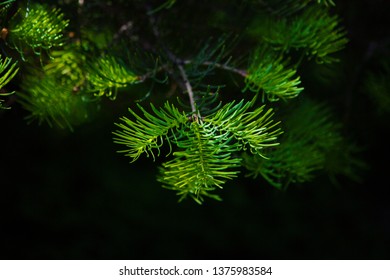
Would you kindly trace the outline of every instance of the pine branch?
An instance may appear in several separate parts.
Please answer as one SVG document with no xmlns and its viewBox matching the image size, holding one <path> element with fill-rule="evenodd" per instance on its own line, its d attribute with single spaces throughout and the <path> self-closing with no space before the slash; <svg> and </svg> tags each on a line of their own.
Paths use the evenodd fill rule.
<svg viewBox="0 0 390 280">
<path fill-rule="evenodd" d="M 85 82 L 86 78 L 86 73 L 87 58 L 85 54 L 80 50 L 79 46 L 75 45 L 68 45 L 62 50 L 55 50 L 50 53 L 52 58 L 48 64 L 44 65 L 43 69 L 46 74 L 56 76 L 63 83 L 69 83 L 73 85 L 75 91 L 79 91 Z"/>
<path fill-rule="evenodd" d="M 9 44 L 13 47 L 20 53 L 23 59 L 25 54 L 24 46 L 26 45 L 32 48 L 35 54 L 41 55 L 42 50 L 48 51 L 52 48 L 64 45 L 63 32 L 68 25 L 70 20 L 64 20 L 64 15 L 60 10 L 55 8 L 50 10 L 44 6 L 36 4 L 19 20 L 15 16 L 9 29 Z M 21 12 L 19 9 L 19 15 Z"/>
<path fill-rule="evenodd" d="M 334 152 L 340 144 L 342 139 L 340 132 L 340 125 L 332 120 L 332 116 L 328 108 L 321 104 L 306 101 L 289 112 L 284 118 L 284 128 L 286 132 L 280 139 L 281 144 L 277 147 L 265 151 L 266 156 L 270 159 L 266 160 L 258 156 L 243 155 L 243 164 L 249 171 L 248 176 L 255 177 L 262 176 L 272 185 L 278 188 L 287 187 L 290 183 L 310 181 L 314 176 L 316 171 L 324 170 L 328 156 Z"/>
<path fill-rule="evenodd" d="M 218 127 L 220 131 L 227 132 L 233 136 L 237 140 L 242 143 L 241 149 L 246 149 L 246 146 L 249 146 L 250 151 L 254 154 L 262 155 L 262 149 L 266 147 L 270 147 L 278 145 L 275 141 L 282 132 L 278 129 L 274 128 L 280 123 L 275 123 L 270 119 L 273 115 L 271 108 L 263 114 L 265 106 L 257 107 L 253 112 L 248 112 L 248 109 L 254 106 L 256 98 L 253 98 L 251 102 L 244 103 L 244 99 L 237 104 L 233 102 L 227 104 L 214 114 L 205 118 L 205 122 L 208 122 Z"/>
<path fill-rule="evenodd" d="M 118 59 L 114 57 L 109 55 L 105 55 L 97 60 L 94 64 L 90 66 L 89 71 L 88 80 L 91 84 L 91 91 L 96 93 L 99 96 L 105 95 L 112 98 L 116 98 L 116 93 L 118 88 L 125 87 L 140 82 L 141 78 L 126 66 L 123 62 Z"/>
<path fill-rule="evenodd" d="M 51 127 L 55 125 L 63 129 L 67 128 L 73 132 L 73 125 L 78 124 L 84 121 L 88 118 L 88 112 L 82 95 L 74 93 L 72 83 L 64 83 L 57 79 L 56 75 L 46 75 L 38 70 L 35 70 L 35 74 L 25 78 L 22 85 L 22 92 L 18 93 L 19 101 L 27 111 L 30 111 L 30 115 L 26 118 L 31 122 L 37 120 L 39 124 L 46 122 Z"/>
<path fill-rule="evenodd" d="M 15 2 L 15 0 L 8 0 L 0 2 L 0 17 L 2 17 L 6 15 L 13 2 Z"/>
<path fill-rule="evenodd" d="M 128 148 L 127 149 L 119 151 L 132 158 L 132 162 L 138 159 L 141 154 L 146 153 L 149 157 L 149 153 L 155 159 L 154 150 L 156 148 L 158 156 L 160 153 L 160 148 L 163 144 L 165 140 L 171 147 L 171 137 L 174 137 L 176 133 L 175 130 L 179 129 L 181 125 L 187 122 L 188 120 L 187 116 L 172 105 L 167 102 L 162 109 L 155 108 L 151 103 L 151 108 L 155 116 L 149 113 L 142 107 L 138 104 L 145 118 L 145 119 L 135 113 L 133 110 L 129 109 L 130 114 L 135 118 L 135 121 L 129 119 L 125 117 L 121 118 L 122 123 L 116 123 L 116 126 L 123 129 L 112 133 L 117 137 L 114 137 L 114 143 L 124 145 Z"/>
<path fill-rule="evenodd" d="M 195 114 L 196 110 L 196 106 L 194 98 L 194 94 L 192 88 L 192 87 L 189 81 L 186 73 L 182 65 L 178 65 L 179 70 L 183 79 L 186 89 L 186 90 L 188 94 L 191 107 L 192 112 Z"/>
<path fill-rule="evenodd" d="M 176 145 L 178 150 L 173 152 L 174 159 L 163 164 L 163 168 L 160 169 L 159 181 L 167 188 L 177 191 L 183 198 L 189 195 L 199 203 L 203 201 L 202 196 L 216 197 L 208 193 L 217 187 L 221 188 L 226 181 L 235 177 L 238 172 L 230 169 L 238 167 L 241 159 L 233 156 L 233 154 L 248 147 L 253 153 L 262 155 L 261 150 L 265 147 L 271 147 L 279 144 L 274 142 L 281 131 L 275 128 L 278 123 L 273 124 L 271 110 L 263 113 L 264 107 L 257 108 L 252 112 L 247 112 L 255 104 L 255 98 L 246 104 L 243 100 L 237 104 L 233 102 L 227 104 L 213 114 L 206 117 L 189 117 L 168 103 L 161 109 L 157 109 L 151 104 L 153 115 L 149 113 L 139 105 L 144 118 L 129 109 L 130 113 L 135 120 L 131 120 L 125 117 L 121 118 L 122 124 L 115 124 L 123 130 L 114 132 L 114 143 L 125 145 L 127 149 L 119 151 L 131 157 L 133 162 L 138 159 L 141 154 L 145 153 L 155 158 L 155 149 L 159 157 L 161 148 L 166 141 L 172 152 L 172 144 Z"/>
<path fill-rule="evenodd" d="M 266 97 L 270 101 L 277 101 L 280 99 L 289 99 L 297 97 L 301 93 L 303 89 L 302 87 L 298 87 L 301 82 L 300 77 L 296 77 L 296 69 L 288 69 L 283 62 L 283 57 L 279 54 L 275 53 L 272 49 L 265 45 L 257 50 L 254 55 L 245 80 L 246 86 L 243 91 L 250 90 L 257 93 L 263 92 L 263 102 Z"/>
<path fill-rule="evenodd" d="M 19 69 L 18 67 L 17 69 L 17 61 L 12 64 L 12 59 L 7 57 L 8 58 L 3 59 L 0 54 L 0 90 L 3 90 L 4 86 L 6 86 L 14 77 L 17 73 Z M 0 109 L 8 109 L 8 107 L 4 106 L 2 101 L 4 100 L 0 99 Z M 13 94 L 13 92 L 8 93 L 4 92 L 0 92 L 0 96 L 7 96 Z"/>
<path fill-rule="evenodd" d="M 271 14 L 275 16 L 282 17 L 289 17 L 300 12 L 306 8 L 310 7 L 313 3 L 323 5 L 327 7 L 331 6 L 335 6 L 334 0 L 257 0 L 257 2 Z"/>
<path fill-rule="evenodd" d="M 216 136 L 216 128 L 198 119 L 185 126 L 180 135 L 185 135 L 186 139 L 176 139 L 177 145 L 183 150 L 173 153 L 174 159 L 163 164 L 158 179 L 163 185 L 166 188 L 176 191 L 180 197 L 180 201 L 190 195 L 199 205 L 204 201 L 203 196 L 207 196 L 219 200 L 221 199 L 217 196 L 209 193 L 217 188 L 221 188 L 226 181 L 235 178 L 239 172 L 238 170 L 231 170 L 240 166 L 240 159 L 232 157 L 231 153 L 237 150 L 237 144 L 230 143 L 232 139 L 226 134 L 220 134 Z"/>
<path fill-rule="evenodd" d="M 337 16 L 330 16 L 327 11 L 316 7 L 311 7 L 304 10 L 302 14 L 296 17 L 291 21 L 284 19 L 270 23 L 267 34 L 264 35 L 264 39 L 277 49 L 287 52 L 291 49 L 302 49 L 309 58 L 315 58 L 316 62 L 321 63 L 328 63 L 337 62 L 338 60 L 330 55 L 344 48 L 347 42 L 346 33 L 339 25 L 340 21 Z"/>
</svg>

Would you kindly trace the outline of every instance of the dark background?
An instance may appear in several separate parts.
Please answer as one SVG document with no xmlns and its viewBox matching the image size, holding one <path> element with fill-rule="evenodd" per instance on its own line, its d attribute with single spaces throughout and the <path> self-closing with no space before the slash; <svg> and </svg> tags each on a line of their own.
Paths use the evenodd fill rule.
<svg viewBox="0 0 390 280">
<path fill-rule="evenodd" d="M 274 189 L 261 180 L 254 180 L 243 177 L 228 183 L 220 193 L 225 201 L 219 202 L 208 200 L 201 207 L 189 199 L 179 204 L 174 192 L 162 189 L 155 179 L 157 164 L 144 158 L 133 164 L 128 164 L 128 159 L 116 153 L 117 148 L 112 142 L 113 123 L 121 114 L 112 111 L 109 104 L 94 122 L 77 128 L 73 134 L 25 122 L 26 113 L 16 102 L 12 109 L 1 114 L 0 148 L 1 152 L 0 184 L 1 188 L 0 201 L 2 208 L 0 216 L 0 259 L 249 259 L 390 259 L 390 214 L 388 178 L 389 161 L 389 114 L 378 114 L 375 105 L 364 91 L 363 82 L 365 75 L 376 68 L 379 61 L 388 59 L 390 34 L 389 29 L 388 1 L 337 1 L 336 12 L 343 18 L 350 40 L 346 50 L 341 53 L 343 72 L 334 82 L 334 95 L 339 94 L 345 110 L 342 116 L 348 132 L 362 149 L 359 157 L 364 160 L 369 168 L 361 171 L 362 182 L 358 183 L 340 177 L 338 185 L 331 184 L 326 176 L 319 176 L 314 182 L 291 186 L 285 193 Z"/>
</svg>

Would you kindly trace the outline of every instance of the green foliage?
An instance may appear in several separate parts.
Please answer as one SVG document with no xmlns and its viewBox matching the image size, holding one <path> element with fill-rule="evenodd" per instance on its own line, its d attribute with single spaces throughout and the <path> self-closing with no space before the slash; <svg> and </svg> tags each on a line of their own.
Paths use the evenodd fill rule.
<svg viewBox="0 0 390 280">
<path fill-rule="evenodd" d="M 98 59 L 95 64 L 91 66 L 88 77 L 89 82 L 93 85 L 91 91 L 96 92 L 98 96 L 106 95 L 109 97 L 114 98 L 116 97 L 117 89 L 123 87 L 139 82 L 139 77 L 130 70 L 123 62 L 116 58 L 110 55 L 106 55 Z"/>
<path fill-rule="evenodd" d="M 236 105 L 234 101 L 227 104 L 219 110 L 210 116 L 205 118 L 205 122 L 208 122 L 216 127 L 221 131 L 228 133 L 242 144 L 238 147 L 242 149 L 250 148 L 251 153 L 262 156 L 262 148 L 267 147 L 278 145 L 275 141 L 277 137 L 281 133 L 280 129 L 273 130 L 280 123 L 274 123 L 271 119 L 272 115 L 273 117 L 272 108 L 263 113 L 265 106 L 258 107 L 254 111 L 248 112 L 248 109 L 254 106 L 256 100 L 256 96 L 252 101 L 244 103 L 244 99 Z"/>
<path fill-rule="evenodd" d="M 0 54 L 0 90 L 2 90 L 6 84 L 8 84 L 13 78 L 17 73 L 19 69 L 17 67 L 17 62 L 12 63 L 12 59 L 11 58 L 7 58 L 3 59 Z M 3 105 L 3 100 L 0 99 L 0 109 L 4 109 L 8 108 Z M 0 96 L 6 96 L 12 94 L 12 92 L 10 93 L 2 92 L 1 91 Z"/>
<path fill-rule="evenodd" d="M 390 112 L 390 82 L 389 78 L 390 74 L 390 63 L 386 62 L 383 62 L 380 67 L 379 71 L 371 72 L 367 74 L 364 84 L 364 89 L 371 99 L 375 105 L 377 109 L 379 114 L 388 113 Z"/>
<path fill-rule="evenodd" d="M 114 143 L 125 145 L 128 149 L 119 151 L 132 158 L 132 162 L 138 159 L 141 154 L 146 153 L 149 157 L 149 153 L 154 159 L 155 157 L 153 150 L 156 149 L 159 156 L 160 152 L 160 148 L 163 144 L 164 139 L 171 147 L 171 139 L 175 134 L 174 129 L 178 129 L 180 126 L 188 121 L 187 117 L 184 113 L 179 111 L 176 107 L 166 102 L 163 108 L 158 109 L 152 104 L 150 105 L 155 116 L 147 112 L 144 108 L 139 105 L 138 106 L 141 110 L 145 118 L 144 119 L 129 108 L 129 112 L 135 119 L 135 121 L 129 119 L 125 117 L 121 118 L 122 123 L 116 125 L 123 130 L 114 132 Z"/>
<path fill-rule="evenodd" d="M 8 11 L 8 10 L 13 2 L 15 2 L 15 0 L 8 0 L 0 2 L 0 17 L 1 17 L 5 16 Z"/>
<path fill-rule="evenodd" d="M 277 49 L 287 52 L 291 49 L 302 49 L 309 58 L 315 58 L 316 62 L 321 63 L 331 63 L 338 60 L 330 55 L 344 48 L 347 42 L 346 33 L 343 28 L 338 26 L 340 21 L 338 17 L 329 15 L 327 10 L 311 7 L 304 10 L 302 14 L 298 15 L 291 20 L 284 18 L 277 21 L 269 22 L 263 38 L 269 43 Z"/>
<path fill-rule="evenodd" d="M 190 1 L 189 9 L 183 1 L 165 0 L 156 4 L 139 1 L 96 1 L 92 4 L 61 1 L 57 3 L 59 8 L 25 2 L 20 4 L 18 10 L 14 1 L 0 1 L 0 21 L 4 27 L 1 33 L 2 46 L 12 48 L 9 53 L 22 58 L 22 68 L 26 70 L 17 86 L 17 100 L 30 114 L 26 119 L 70 130 L 90 118 L 92 105 L 105 106 L 109 102 L 104 96 L 119 103 L 110 106 L 127 106 L 130 115 L 120 118 L 113 133 L 113 141 L 123 148 L 119 151 L 133 162 L 144 154 L 154 160 L 162 154 L 168 158 L 159 169 L 158 180 L 165 188 L 176 191 L 181 200 L 189 197 L 201 204 L 207 197 L 220 200 L 217 191 L 237 176 L 244 165 L 253 177 L 262 176 L 278 189 L 292 182 L 304 182 L 312 179 L 317 170 L 325 170 L 332 174 L 344 174 L 353 177 L 353 168 L 358 162 L 348 165 L 354 152 L 341 137 L 338 124 L 332 121 L 330 112 L 323 105 L 295 100 L 305 88 L 301 85 L 302 61 L 305 57 L 327 65 L 337 60 L 333 55 L 344 47 L 347 41 L 338 17 L 330 15 L 328 8 L 335 3 L 331 0 L 270 0 L 234 1 L 228 5 L 222 1 L 211 1 L 204 10 L 204 2 Z M 8 57 L 0 62 L 0 87 L 6 86 L 18 70 L 14 62 Z M 151 100 L 150 107 L 129 105 L 130 100 L 139 100 L 140 96 Z M 281 113 L 282 123 L 273 121 L 274 112 L 284 108 L 294 107 Z M 77 13 L 76 20 L 71 22 L 65 19 L 72 12 Z M 247 90 L 254 93 L 247 102 L 243 95 Z M 198 8 L 202 10 L 202 17 L 194 17 Z M 64 31 L 69 27 L 69 39 L 65 40 Z M 334 156 L 341 153 L 340 149 L 347 151 L 342 157 Z M 279 124 L 285 128 L 283 135 Z"/>
<path fill-rule="evenodd" d="M 236 170 L 240 165 L 240 159 L 232 156 L 232 153 L 239 149 L 238 143 L 231 143 L 232 139 L 227 132 L 216 135 L 216 127 L 198 119 L 184 126 L 180 132 L 176 144 L 181 150 L 173 153 L 174 159 L 163 164 L 158 179 L 165 188 L 176 191 L 180 197 L 180 201 L 189 196 L 193 198 L 196 202 L 200 204 L 204 201 L 204 197 L 209 197 L 215 199 L 220 200 L 220 196 L 210 193 L 217 188 L 221 188 L 226 181 L 235 178 L 239 172 Z"/>
<path fill-rule="evenodd" d="M 168 0 L 166 1 L 162 4 L 156 8 L 150 11 L 149 10 L 149 14 L 155 13 L 158 12 L 163 9 L 168 9 L 172 7 L 176 2 L 176 0 Z"/>
<path fill-rule="evenodd" d="M 43 50 L 47 51 L 54 47 L 58 47 L 64 44 L 63 34 L 64 30 L 68 25 L 69 21 L 64 19 L 64 14 L 57 8 L 50 9 L 43 5 L 35 4 L 24 13 L 20 10 L 11 23 L 9 39 L 9 42 L 12 47 L 16 48 L 23 57 L 25 52 L 24 46 L 26 45 L 32 48 L 35 54 L 41 55 Z"/>
<path fill-rule="evenodd" d="M 79 46 L 69 45 L 65 49 L 61 50 L 55 50 L 50 53 L 52 58 L 48 64 L 44 65 L 43 70 L 48 75 L 53 75 L 57 77 L 63 83 L 68 83 L 73 84 L 75 88 L 81 87 L 84 83 L 86 79 L 85 66 L 87 63 L 87 58 L 85 54 L 81 52 Z"/>
<path fill-rule="evenodd" d="M 303 88 L 297 86 L 301 83 L 300 76 L 296 77 L 296 69 L 288 69 L 285 64 L 282 55 L 276 53 L 267 46 L 265 45 L 256 51 L 249 68 L 247 76 L 245 80 L 246 84 L 245 90 L 249 89 L 252 91 L 257 93 L 261 91 L 263 92 L 263 101 L 265 96 L 270 101 L 276 101 L 280 99 L 288 99 L 293 98 L 299 95 Z"/>
<path fill-rule="evenodd" d="M 196 115 L 188 116 L 169 103 L 165 104 L 164 108 L 158 110 L 151 104 L 154 115 L 150 114 L 143 108 L 139 106 L 145 118 L 141 117 L 129 109 L 136 121 L 123 117 L 121 124 L 116 125 L 123 130 L 114 132 L 114 143 L 125 145 L 128 149 L 119 151 L 125 153 L 135 161 L 143 153 L 150 154 L 155 157 L 153 150 L 157 150 L 157 155 L 160 155 L 160 148 L 165 141 L 169 144 L 171 153 L 173 143 L 179 150 L 173 152 L 174 159 L 164 164 L 160 171 L 159 180 L 166 188 L 174 190 L 183 198 L 190 196 L 200 204 L 203 200 L 203 195 L 218 199 L 218 196 L 208 193 L 217 187 L 221 188 L 223 183 L 237 175 L 238 171 L 230 169 L 238 167 L 241 159 L 233 156 L 235 152 L 247 149 L 258 155 L 262 155 L 262 148 L 278 145 L 275 141 L 281 130 L 274 128 L 279 123 L 275 123 L 271 120 L 272 114 L 270 109 L 263 114 L 264 106 L 257 108 L 253 111 L 247 112 L 255 103 L 256 98 L 249 102 L 242 101 L 237 104 L 233 101 L 207 117 L 203 117 Z"/>
<path fill-rule="evenodd" d="M 333 0 L 317 0 L 317 3 L 326 5 L 327 6 L 335 6 L 335 4 Z"/>
<path fill-rule="evenodd" d="M 79 124 L 87 119 L 88 113 L 85 102 L 82 95 L 74 91 L 72 84 L 61 83 L 54 75 L 45 75 L 37 70 L 35 74 L 26 77 L 22 85 L 23 92 L 17 94 L 20 99 L 19 101 L 30 114 L 27 118 L 30 122 L 37 119 L 39 123 L 45 122 L 52 126 L 54 124 L 61 128 L 67 128 L 73 131 L 73 125 Z M 38 73 L 40 77 L 36 77 Z"/>
<path fill-rule="evenodd" d="M 227 36 L 222 36 L 216 41 L 209 40 L 203 43 L 201 49 L 195 54 L 191 60 L 185 61 L 186 66 L 185 69 L 188 77 L 191 81 L 192 84 L 196 86 L 199 83 L 206 77 L 208 77 L 215 69 L 219 65 L 226 65 L 221 61 L 227 58 L 228 52 L 226 45 Z"/>
<path fill-rule="evenodd" d="M 331 6 L 335 6 L 334 0 L 253 0 L 257 2 L 270 13 L 273 15 L 281 17 L 288 17 L 297 13 L 298 13 L 314 4 L 318 4 L 323 5 L 328 7 Z"/>
<path fill-rule="evenodd" d="M 310 181 L 314 176 L 316 171 L 324 169 L 326 165 L 327 160 L 330 155 L 335 155 L 335 152 L 343 140 L 340 131 L 340 125 L 333 120 L 330 110 L 322 104 L 317 104 L 306 100 L 285 115 L 283 125 L 284 123 L 285 134 L 281 137 L 279 146 L 268 150 L 266 154 L 269 160 L 256 156 L 252 156 L 245 154 L 243 164 L 249 171 L 248 175 L 253 177 L 262 176 L 272 185 L 278 188 L 287 187 L 290 183 Z M 348 163 L 348 160 L 344 160 L 342 165 Z M 339 166 L 341 170 L 345 167 Z"/>
</svg>

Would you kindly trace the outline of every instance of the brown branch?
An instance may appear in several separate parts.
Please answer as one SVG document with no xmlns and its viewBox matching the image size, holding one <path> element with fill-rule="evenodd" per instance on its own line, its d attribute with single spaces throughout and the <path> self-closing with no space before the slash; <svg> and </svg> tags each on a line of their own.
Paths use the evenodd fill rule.
<svg viewBox="0 0 390 280">
<path fill-rule="evenodd" d="M 217 68 L 218 68 L 232 72 L 240 75 L 243 77 L 247 77 L 248 75 L 247 71 L 242 69 L 240 69 L 226 65 L 226 64 L 217 63 L 210 61 L 206 61 L 202 63 L 202 65 L 207 66 L 214 66 Z M 191 60 L 188 60 L 184 61 L 184 64 L 191 64 L 192 62 Z"/>
<path fill-rule="evenodd" d="M 196 109 L 194 97 L 194 93 L 193 92 L 192 87 L 189 81 L 186 73 L 183 66 L 181 64 L 177 64 L 178 68 L 184 81 L 184 84 L 186 88 L 189 97 L 191 108 L 193 113 L 195 113 Z"/>
</svg>

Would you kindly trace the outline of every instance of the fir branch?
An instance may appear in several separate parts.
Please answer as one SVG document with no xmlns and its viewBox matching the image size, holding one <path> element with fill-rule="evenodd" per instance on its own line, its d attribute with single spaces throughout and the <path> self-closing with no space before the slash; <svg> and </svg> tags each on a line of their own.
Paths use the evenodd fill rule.
<svg viewBox="0 0 390 280">
<path fill-rule="evenodd" d="M 166 0 L 164 3 L 153 9 L 149 9 L 148 12 L 149 15 L 151 15 L 162 10 L 163 9 L 170 9 L 176 2 L 176 0 Z"/>
<path fill-rule="evenodd" d="M 246 78 L 248 75 L 247 71 L 242 69 L 237 68 L 232 66 L 230 66 L 226 63 L 220 63 L 213 61 L 204 61 L 200 64 L 206 66 L 210 66 L 224 70 L 234 73 Z M 186 60 L 182 62 L 185 63 L 183 64 L 189 65 L 193 63 L 193 61 L 191 60 Z"/>
<path fill-rule="evenodd" d="M 226 181 L 235 178 L 240 171 L 234 169 L 240 166 L 240 159 L 232 157 L 231 153 L 237 150 L 237 144 L 230 143 L 231 139 L 226 133 L 221 135 L 216 135 L 216 128 L 198 119 L 183 128 L 181 134 L 186 136 L 185 140 L 179 139 L 176 141 L 178 145 L 183 151 L 174 152 L 174 159 L 163 164 L 158 179 L 163 185 L 166 188 L 176 191 L 180 197 L 180 201 L 188 196 L 192 197 L 197 203 L 201 204 L 205 196 L 220 200 L 219 196 L 209 193 L 217 188 L 221 188 Z"/>
<path fill-rule="evenodd" d="M 11 6 L 14 1 L 15 3 L 15 0 L 8 0 L 0 2 L 0 17 L 1 17 L 5 16 Z"/>
<path fill-rule="evenodd" d="M 97 60 L 89 69 L 88 80 L 91 84 L 91 91 L 96 93 L 97 96 L 105 95 L 112 98 L 116 98 L 116 93 L 118 88 L 125 87 L 140 82 L 142 79 L 131 70 L 119 59 L 109 55 L 105 55 Z"/>
<path fill-rule="evenodd" d="M 149 113 L 142 107 L 138 105 L 144 116 L 144 118 L 129 109 L 130 113 L 135 120 L 131 120 L 125 117 L 121 118 L 122 124 L 115 124 L 123 130 L 114 132 L 114 143 L 125 145 L 127 149 L 119 151 L 131 157 L 133 162 L 138 159 L 141 154 L 145 153 L 155 158 L 155 149 L 160 156 L 160 149 L 166 141 L 172 151 L 172 144 L 176 145 L 178 150 L 173 152 L 174 159 L 163 164 L 163 168 L 160 169 L 159 181 L 167 188 L 177 191 L 183 198 L 189 195 L 199 203 L 203 200 L 202 196 L 208 196 L 216 198 L 208 193 L 217 187 L 221 188 L 226 181 L 235 177 L 238 171 L 230 170 L 239 166 L 241 158 L 233 157 L 235 153 L 248 147 L 254 153 L 262 155 L 261 149 L 278 145 L 275 141 L 281 130 L 275 129 L 277 122 L 273 124 L 271 110 L 263 113 L 264 107 L 257 108 L 252 112 L 247 111 L 255 104 L 255 98 L 246 104 L 243 100 L 237 104 L 233 102 L 227 104 L 214 113 L 206 117 L 189 118 L 185 113 L 181 113 L 172 105 L 167 102 L 163 109 L 157 109 L 151 104 L 153 115 Z"/>
<path fill-rule="evenodd" d="M 21 103 L 26 110 L 30 111 L 30 115 L 26 118 L 31 122 L 37 120 L 39 124 L 46 122 L 51 126 L 55 125 L 63 129 L 67 128 L 73 132 L 73 125 L 79 124 L 88 118 L 88 113 L 86 103 L 85 103 L 81 94 L 76 94 L 73 90 L 73 85 L 70 83 L 64 83 L 58 80 L 55 75 L 46 75 L 43 73 L 39 73 L 39 70 L 35 70 L 34 76 L 29 76 L 25 78 L 22 87 L 22 92 L 18 92 L 17 95 L 19 98 L 18 102 Z"/>
<path fill-rule="evenodd" d="M 216 42 L 212 42 L 212 40 L 208 40 L 202 44 L 202 48 L 190 59 L 184 60 L 182 62 L 186 67 L 187 76 L 188 76 L 192 83 L 196 85 L 201 83 L 204 78 L 209 76 L 217 66 L 226 65 L 230 59 L 227 59 L 224 63 L 220 62 L 226 57 L 228 52 L 226 48 L 226 42 L 228 38 L 225 36 L 221 36 Z"/>
<path fill-rule="evenodd" d="M 12 59 L 7 57 L 8 58 L 3 59 L 0 54 L 0 89 L 2 90 L 4 87 L 6 85 L 12 80 L 17 73 L 19 69 L 18 67 L 17 69 L 17 62 L 12 63 Z M 0 109 L 8 109 L 8 107 L 4 106 L 2 101 L 4 100 L 0 99 Z M 13 94 L 13 92 L 8 93 L 6 92 L 2 92 L 1 91 L 0 96 L 7 96 Z"/>
<path fill-rule="evenodd" d="M 7 0 L 0 2 L 0 5 L 5 5 L 15 2 L 15 0 Z"/>
<path fill-rule="evenodd" d="M 331 6 L 335 6 L 334 0 L 257 0 L 257 2 L 271 14 L 275 16 L 282 17 L 289 17 L 300 12 L 306 8 L 310 7 L 314 3 L 321 5 L 327 6 L 327 7 Z"/>
<path fill-rule="evenodd" d="M 42 50 L 48 51 L 52 48 L 64 45 L 63 32 L 68 25 L 70 20 L 64 20 L 64 15 L 60 10 L 55 8 L 50 10 L 43 5 L 35 4 L 29 11 L 19 22 L 14 16 L 13 22 L 11 23 L 9 41 L 10 45 L 20 52 L 23 58 L 25 52 L 23 48 L 25 44 L 32 48 L 37 55 L 41 55 Z"/>
<path fill-rule="evenodd" d="M 258 156 L 243 155 L 243 164 L 249 171 L 248 176 L 254 177 L 261 176 L 265 178 L 270 184 L 278 188 L 287 187 L 290 183 L 299 182 L 305 182 L 309 181 L 313 178 L 316 171 L 324 169 L 329 155 L 335 152 L 342 140 L 340 132 L 340 125 L 332 120 L 332 116 L 329 109 L 324 105 L 306 101 L 297 106 L 284 117 L 284 128 L 286 132 L 280 140 L 281 144 L 277 147 L 269 149 L 264 153 L 270 158 L 267 160 Z"/>
<path fill-rule="evenodd" d="M 12 58 L 10 58 L 6 57 L 4 60 L 0 54 L 0 75 L 2 75 L 0 78 L 0 89 L 2 89 L 5 85 L 9 83 L 17 73 L 19 69 L 18 67 L 17 69 L 17 62 L 12 63 Z"/>
<path fill-rule="evenodd" d="M 252 101 L 244 103 L 244 99 L 236 105 L 235 102 L 228 103 L 214 114 L 205 118 L 205 122 L 208 122 L 218 127 L 220 131 L 229 133 L 237 140 L 242 143 L 240 149 L 246 150 L 246 146 L 249 146 L 250 152 L 263 156 L 262 149 L 266 147 L 270 147 L 278 145 L 275 141 L 278 135 L 282 133 L 280 129 L 274 129 L 279 124 L 278 122 L 274 123 L 271 119 L 273 115 L 271 108 L 263 114 L 265 106 L 257 107 L 253 112 L 248 112 L 248 109 L 254 105 L 256 98 L 253 98 Z"/>
<path fill-rule="evenodd" d="M 335 6 L 335 4 L 333 0 L 317 0 L 318 5 L 319 4 L 322 4 L 326 6 Z"/>
<path fill-rule="evenodd" d="M 190 104 L 192 112 L 195 114 L 196 110 L 196 106 L 194 98 L 194 94 L 192 88 L 192 87 L 189 81 L 186 73 L 182 65 L 178 65 L 179 70 L 184 82 L 184 84 L 186 88 L 187 93 L 189 97 Z"/>
<path fill-rule="evenodd" d="M 303 89 L 302 87 L 298 87 L 301 82 L 300 77 L 296 77 L 296 69 L 288 69 L 283 61 L 283 57 L 272 50 L 268 46 L 264 45 L 257 50 L 254 55 L 245 80 L 246 86 L 242 91 L 250 90 L 257 93 L 263 92 L 263 102 L 265 97 L 270 101 L 277 101 L 280 99 L 289 99 L 297 97 L 301 93 Z"/>
<path fill-rule="evenodd" d="M 61 50 L 54 50 L 51 54 L 52 58 L 48 64 L 43 67 L 44 72 L 48 75 L 54 75 L 58 77 L 62 82 L 67 83 L 71 83 L 74 85 L 74 89 L 77 89 L 83 85 L 86 79 L 85 71 L 87 63 L 87 58 L 85 54 L 80 50 L 78 46 L 71 45 Z"/>
<path fill-rule="evenodd" d="M 271 14 L 275 16 L 283 17 L 287 17 L 297 13 L 307 7 L 308 4 L 314 0 L 271 0 L 273 1 L 265 0 L 257 0 L 263 8 L 264 8 Z"/>
<path fill-rule="evenodd" d="M 267 35 L 265 34 L 264 39 L 276 48 L 288 53 L 289 49 L 302 49 L 309 58 L 315 58 L 316 62 L 321 63 L 328 63 L 337 62 L 338 60 L 330 55 L 344 48 L 347 42 L 346 33 L 344 29 L 339 26 L 340 21 L 337 16 L 330 16 L 326 10 L 315 7 L 311 7 L 306 9 L 301 15 L 297 16 L 291 21 L 284 19 L 272 23 L 272 26 L 269 26 Z"/>
<path fill-rule="evenodd" d="M 144 108 L 137 104 L 141 110 L 145 118 L 145 119 L 135 113 L 133 110 L 129 109 L 130 114 L 135 118 L 135 121 L 129 119 L 125 117 L 121 118 L 122 123 L 116 123 L 116 126 L 122 129 L 112 133 L 117 137 L 114 137 L 114 143 L 124 145 L 128 148 L 118 152 L 125 153 L 125 155 L 131 157 L 133 162 L 138 159 L 140 155 L 144 153 L 148 156 L 150 155 L 155 159 L 154 150 L 156 148 L 158 156 L 160 153 L 160 148 L 163 144 L 165 140 L 171 147 L 171 136 L 176 134 L 174 130 L 179 128 L 182 124 L 187 122 L 188 120 L 187 116 L 172 105 L 167 102 L 162 109 L 155 108 L 151 103 L 151 109 L 155 115 L 148 113 Z"/>
</svg>

